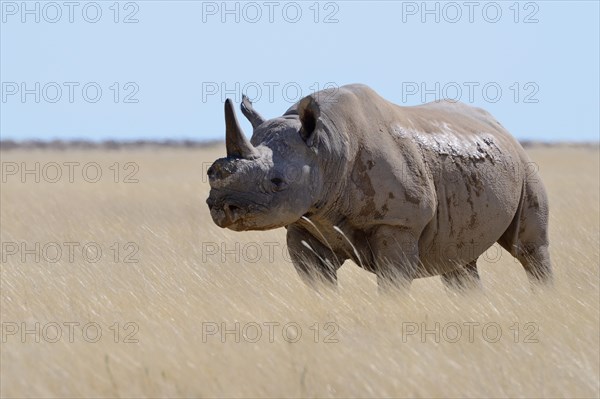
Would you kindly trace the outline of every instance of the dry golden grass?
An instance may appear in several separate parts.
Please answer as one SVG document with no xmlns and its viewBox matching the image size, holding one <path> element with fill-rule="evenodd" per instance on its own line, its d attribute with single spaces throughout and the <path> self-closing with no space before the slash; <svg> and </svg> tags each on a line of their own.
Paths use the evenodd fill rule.
<svg viewBox="0 0 600 399">
<path fill-rule="evenodd" d="M 284 254 L 284 230 L 238 233 L 218 229 L 211 221 L 205 202 L 209 187 L 204 180 L 203 163 L 222 155 L 222 148 L 198 150 L 175 149 L 123 151 L 3 151 L 1 161 L 45 165 L 49 162 L 98 162 L 104 175 L 98 183 L 85 183 L 78 167 L 72 184 L 65 175 L 58 183 L 34 182 L 31 175 L 24 184 L 18 176 L 9 176 L 1 191 L 1 240 L 4 247 L 1 274 L 1 311 L 3 335 L 1 346 L 1 393 L 3 397 L 516 397 L 599 397 L 599 153 L 597 148 L 541 148 L 529 150 L 548 188 L 551 203 L 551 253 L 556 275 L 556 288 L 532 294 L 523 269 L 504 251 L 498 260 L 493 250 L 479 264 L 485 291 L 464 296 L 446 292 L 438 278 L 417 280 L 406 296 L 379 296 L 373 276 L 347 262 L 340 271 L 340 291 L 316 293 L 302 285 Z M 94 242 L 104 251 L 98 263 L 85 262 L 80 247 L 75 249 L 72 263 L 65 252 L 57 263 L 9 254 L 7 245 L 25 242 L 30 249 L 37 243 Z M 115 183 L 109 166 L 119 161 L 122 180 L 126 161 L 139 164 L 138 184 Z M 234 329 L 237 321 L 248 335 L 203 335 L 203 330 L 215 326 Z M 87 342 L 81 327 L 91 322 L 100 324 L 102 336 L 97 343 Z M 138 263 L 123 263 L 128 241 L 139 245 Z M 140 328 L 134 336 L 138 343 L 125 343 L 127 321 Z M 213 254 L 213 243 L 231 251 L 239 243 L 239 262 L 235 253 Z M 295 335 L 291 326 L 283 336 L 283 325 L 291 322 L 301 326 L 302 336 Z M 40 332 L 22 336 L 22 326 L 32 329 L 40 322 Z M 422 336 L 422 328 L 433 330 L 439 322 L 439 343 L 434 333 Z M 70 343 L 67 322 L 79 323 Z M 120 244 L 119 262 L 115 262 L 112 244 Z M 52 344 L 56 331 L 57 322 L 64 336 Z M 255 344 L 256 324 L 261 325 L 263 335 Z M 277 322 L 271 343 L 268 322 Z M 119 323 L 118 344 L 110 326 Z M 88 329 L 87 341 L 95 336 L 94 328 Z M 470 335 L 468 322 L 478 323 Z M 315 340 L 314 323 L 318 323 L 319 337 Z M 457 325 L 463 334 L 455 341 Z M 493 342 L 499 327 L 503 335 Z M 274 258 L 269 260 L 269 248 L 273 248 Z M 256 262 L 257 247 L 263 256 Z M 410 336 L 411 327 L 421 331 Z M 49 247 L 48 259 L 56 256 Z"/>
</svg>

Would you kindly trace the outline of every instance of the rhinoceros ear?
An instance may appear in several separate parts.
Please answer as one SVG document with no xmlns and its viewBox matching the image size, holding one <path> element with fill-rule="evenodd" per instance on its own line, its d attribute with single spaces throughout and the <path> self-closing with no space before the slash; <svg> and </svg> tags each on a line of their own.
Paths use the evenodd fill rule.
<svg viewBox="0 0 600 399">
<path fill-rule="evenodd" d="M 307 96 L 301 100 L 298 106 L 298 112 L 302 127 L 300 130 L 300 134 L 302 138 L 309 146 L 313 145 L 315 137 L 315 132 L 318 120 L 320 116 L 320 109 L 315 99 L 311 96 Z"/>
</svg>

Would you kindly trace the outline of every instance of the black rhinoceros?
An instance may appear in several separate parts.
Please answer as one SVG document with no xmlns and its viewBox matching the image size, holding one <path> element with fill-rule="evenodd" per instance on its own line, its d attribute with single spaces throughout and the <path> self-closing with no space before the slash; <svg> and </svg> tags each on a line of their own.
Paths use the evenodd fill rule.
<svg viewBox="0 0 600 399">
<path fill-rule="evenodd" d="M 548 204 L 544 187 L 537 172 L 520 144 L 486 111 L 457 102 L 439 101 L 419 106 L 405 107 L 388 102 L 367 86 L 355 84 L 317 92 L 302 99 L 280 117 L 265 120 L 245 96 L 240 107 L 254 129 L 250 142 L 246 139 L 236 118 L 232 102 L 228 99 L 225 103 L 227 157 L 216 160 L 208 170 L 211 191 L 207 201 L 213 220 L 218 226 L 238 231 L 286 228 L 288 249 L 295 268 L 306 282 L 313 283 L 318 279 L 336 284 L 336 270 L 348 259 L 376 274 L 380 287 L 398 286 L 415 278 L 440 275 L 448 287 L 478 286 L 477 258 L 496 242 L 520 261 L 532 281 L 549 282 L 552 277 L 548 248 Z"/>
</svg>

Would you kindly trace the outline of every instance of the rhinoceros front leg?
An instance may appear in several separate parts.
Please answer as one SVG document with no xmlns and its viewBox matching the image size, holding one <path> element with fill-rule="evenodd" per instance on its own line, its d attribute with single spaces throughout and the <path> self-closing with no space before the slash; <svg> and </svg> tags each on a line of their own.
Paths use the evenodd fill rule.
<svg viewBox="0 0 600 399">
<path fill-rule="evenodd" d="M 374 233 L 370 242 L 373 253 L 374 268 L 376 272 L 378 285 L 381 292 L 386 292 L 392 289 L 405 289 L 409 287 L 412 281 L 416 276 L 419 263 L 418 239 L 413 232 L 405 228 L 394 226 L 381 226 Z"/>
<path fill-rule="evenodd" d="M 290 225 L 287 229 L 287 244 L 292 262 L 301 279 L 309 286 L 316 288 L 319 283 L 333 286 L 337 286 L 337 270 L 345 259 L 339 259 L 328 247 L 324 245 L 306 230 L 300 226 Z"/>
</svg>

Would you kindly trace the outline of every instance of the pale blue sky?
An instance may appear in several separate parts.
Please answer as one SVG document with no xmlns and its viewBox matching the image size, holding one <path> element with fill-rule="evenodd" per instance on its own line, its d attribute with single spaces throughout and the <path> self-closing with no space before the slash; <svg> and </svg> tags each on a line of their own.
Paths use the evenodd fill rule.
<svg viewBox="0 0 600 399">
<path fill-rule="evenodd" d="M 115 1 L 75 2 L 71 9 L 62 2 L 26 2 L 31 14 L 23 13 L 22 2 L 2 1 L 0 79 L 2 83 L 0 124 L 2 139 L 57 138 L 113 139 L 160 138 L 218 139 L 224 137 L 223 96 L 239 99 L 243 86 L 255 99 L 255 106 L 266 118 L 282 114 L 297 98 L 327 84 L 366 83 L 392 102 L 407 105 L 421 104 L 423 93 L 427 102 L 444 95 L 488 109 L 518 138 L 544 140 L 599 140 L 599 7 L 597 1 L 477 2 L 429 2 L 426 6 L 433 13 L 424 13 L 422 2 L 376 2 L 356 1 L 316 2 L 258 1 L 254 3 L 228 2 L 226 7 L 233 12 L 222 14 L 223 2 L 177 1 L 151 1 L 119 2 L 117 17 Z M 98 86 L 103 92 L 94 103 Z M 138 23 L 123 23 L 127 16 Z M 32 91 L 22 98 L 22 88 Z M 74 91 L 71 103 L 69 86 Z M 86 83 L 87 96 L 81 92 Z"/>
</svg>

